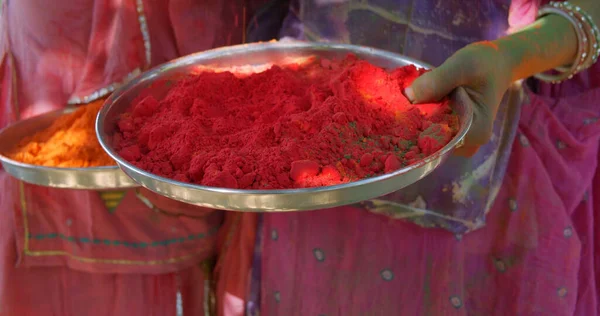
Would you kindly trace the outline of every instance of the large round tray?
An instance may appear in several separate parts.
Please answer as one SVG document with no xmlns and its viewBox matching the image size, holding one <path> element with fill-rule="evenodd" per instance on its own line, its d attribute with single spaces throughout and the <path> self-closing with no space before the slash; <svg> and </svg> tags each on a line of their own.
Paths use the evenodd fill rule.
<svg viewBox="0 0 600 316">
<path fill-rule="evenodd" d="M 318 188 L 279 190 L 245 190 L 210 187 L 180 182 L 155 175 L 134 166 L 119 156 L 112 147 L 112 138 L 118 116 L 129 108 L 132 101 L 140 95 L 151 95 L 161 100 L 166 94 L 172 81 L 203 68 L 224 68 L 240 66 L 262 66 L 266 64 L 285 64 L 295 59 L 312 56 L 319 56 L 327 58 L 343 58 L 350 52 L 376 65 L 387 68 L 392 68 L 412 64 L 425 68 L 430 67 L 419 61 L 381 50 L 350 45 L 322 43 L 295 43 L 271 42 L 227 47 L 190 55 L 174 60 L 148 71 L 119 89 L 109 97 L 97 118 L 96 127 L 100 143 L 108 153 L 128 175 L 143 186 L 161 195 L 180 201 L 200 206 L 228 210 L 260 212 L 271 212 L 313 210 L 351 204 L 381 196 L 396 191 L 421 179 L 430 173 L 444 161 L 454 148 L 460 145 L 471 123 L 472 117 L 472 109 L 464 103 L 454 103 L 454 108 L 460 117 L 461 127 L 455 138 L 441 150 L 418 163 L 398 170 L 392 173 L 345 184 Z"/>
<path fill-rule="evenodd" d="M 87 168 L 68 168 L 46 167 L 22 163 L 13 160 L 1 154 L 7 152 L 12 149 L 25 137 L 30 136 L 50 126 L 56 119 L 65 114 L 72 112 L 74 108 L 67 109 L 54 111 L 23 120 L 9 126 L 0 131 L 0 161 L 3 167 L 8 173 L 17 178 L 26 182 L 43 186 L 60 188 L 77 189 L 105 190 L 122 188 L 135 187 L 140 186 L 130 178 L 116 166 Z"/>
</svg>

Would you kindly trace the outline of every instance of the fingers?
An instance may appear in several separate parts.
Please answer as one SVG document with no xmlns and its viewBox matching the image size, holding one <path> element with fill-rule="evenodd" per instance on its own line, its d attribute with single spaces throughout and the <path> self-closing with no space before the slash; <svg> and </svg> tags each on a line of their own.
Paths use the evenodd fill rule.
<svg viewBox="0 0 600 316">
<path fill-rule="evenodd" d="M 438 101 L 449 94 L 457 87 L 463 84 L 465 75 L 460 66 L 461 65 L 459 57 L 453 56 L 440 66 L 420 76 L 408 87 L 404 91 L 406 97 L 413 103 L 421 103 Z"/>
<path fill-rule="evenodd" d="M 473 108 L 473 121 L 470 129 L 464 139 L 464 146 L 456 151 L 457 154 L 471 156 L 477 151 L 479 147 L 487 143 L 492 137 L 494 121 L 499 104 L 506 89 L 503 70 L 490 64 L 489 51 L 497 52 L 491 48 L 472 45 L 460 50 L 448 59 L 439 67 L 420 76 L 404 92 L 407 98 L 413 103 L 424 103 L 437 101 L 455 92 L 452 96 L 453 102 L 460 102 L 460 104 L 467 104 Z M 456 89 L 461 86 L 465 89 Z"/>
<path fill-rule="evenodd" d="M 433 102 L 439 100 L 455 91 L 452 95 L 452 102 L 456 103 L 467 104 L 473 108 L 473 121 L 471 127 L 465 136 L 464 145 L 456 150 L 454 154 L 466 157 L 470 157 L 474 155 L 482 145 L 486 144 L 491 139 L 494 115 L 491 110 L 496 107 L 486 103 L 494 102 L 493 90 L 485 87 L 475 90 L 467 87 L 465 88 L 455 89 L 465 83 L 465 79 L 471 77 L 465 68 L 460 69 L 460 63 L 457 58 L 453 56 L 441 66 L 431 71 L 424 74 L 415 80 L 410 87 L 406 88 L 404 92 L 407 98 L 413 103 Z"/>
</svg>

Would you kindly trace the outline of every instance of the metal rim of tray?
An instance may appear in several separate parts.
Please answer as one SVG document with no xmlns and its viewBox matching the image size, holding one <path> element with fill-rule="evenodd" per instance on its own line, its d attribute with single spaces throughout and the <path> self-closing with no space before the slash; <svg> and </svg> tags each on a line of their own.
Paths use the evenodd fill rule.
<svg viewBox="0 0 600 316">
<path fill-rule="evenodd" d="M 410 64 L 429 69 L 429 65 L 411 58 L 382 50 L 354 45 L 322 43 L 286 42 L 270 42 L 268 43 L 246 44 L 215 49 L 178 58 L 149 70 L 120 88 L 107 99 L 97 118 L 96 130 L 100 143 L 105 150 L 118 164 L 122 170 L 142 186 L 160 195 L 183 202 L 199 206 L 228 210 L 258 212 L 278 212 L 322 209 L 352 204 L 394 192 L 421 179 L 430 173 L 446 159 L 454 149 L 461 146 L 472 122 L 473 110 L 469 104 L 455 104 L 455 110 L 459 109 L 461 125 L 457 135 L 444 147 L 434 154 L 413 165 L 408 166 L 387 174 L 339 185 L 301 189 L 269 190 L 247 190 L 210 187 L 181 182 L 156 175 L 136 167 L 119 156 L 112 147 L 109 133 L 115 126 L 117 116 L 129 107 L 129 103 L 142 91 L 148 92 L 147 88 L 158 80 L 176 78 L 187 72 L 176 72 L 187 67 L 188 75 L 197 66 L 220 68 L 230 66 L 261 65 L 261 62 L 240 62 L 239 60 L 250 59 L 261 60 L 261 54 L 270 55 L 262 64 L 268 63 L 269 58 L 289 58 L 332 53 L 341 56 L 351 53 L 376 64 L 387 61 L 393 68 Z"/>
<path fill-rule="evenodd" d="M 123 172 L 117 165 L 113 166 L 82 168 L 66 168 L 41 166 L 24 163 L 13 160 L 2 154 L 7 152 L 20 142 L 23 137 L 29 136 L 49 126 L 57 119 L 63 115 L 70 113 L 75 109 L 70 107 L 65 109 L 53 111 L 19 121 L 0 130 L 0 161 L 5 171 L 14 177 L 28 183 L 42 186 L 67 189 L 107 190 L 116 189 L 138 187 L 139 185 Z"/>
</svg>

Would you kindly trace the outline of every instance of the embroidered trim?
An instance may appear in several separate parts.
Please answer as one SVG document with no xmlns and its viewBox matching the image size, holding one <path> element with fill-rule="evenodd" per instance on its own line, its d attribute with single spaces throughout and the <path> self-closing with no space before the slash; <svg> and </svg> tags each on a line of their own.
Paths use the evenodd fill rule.
<svg viewBox="0 0 600 316">
<path fill-rule="evenodd" d="M 126 191 L 100 191 L 102 192 L 98 192 L 98 194 L 108 212 L 112 214 L 114 213 L 124 198 L 126 194 Z"/>
<path fill-rule="evenodd" d="M 144 7 L 143 0 L 136 0 L 136 4 L 138 16 L 138 20 L 140 25 L 140 30 L 142 34 L 144 43 L 146 60 L 146 67 L 150 66 L 151 62 L 151 44 L 150 37 L 148 29 L 146 17 L 144 11 Z"/>
<path fill-rule="evenodd" d="M 148 261 L 138 260 L 111 259 L 93 258 L 83 257 L 74 255 L 65 251 L 29 251 L 25 252 L 25 255 L 38 257 L 45 256 L 65 256 L 78 261 L 86 263 L 101 263 L 105 264 L 128 265 L 159 265 L 170 264 L 185 261 L 210 250 L 210 247 L 202 247 L 196 252 L 178 257 L 175 257 L 162 260 L 152 260 Z"/>
<path fill-rule="evenodd" d="M 57 239 L 74 243 L 92 244 L 112 246 L 122 246 L 134 248 L 144 248 L 151 247 L 168 246 L 171 244 L 183 243 L 187 241 L 191 241 L 215 236 L 218 231 L 219 227 L 212 227 L 207 233 L 191 234 L 186 237 L 182 237 L 158 241 L 148 242 L 131 242 L 125 241 L 104 239 L 100 238 L 80 237 L 68 236 L 61 233 L 39 234 L 35 235 L 29 234 L 27 238 L 30 239 L 40 240 Z"/>
<path fill-rule="evenodd" d="M 10 66 L 11 86 L 11 93 L 12 105 L 16 121 L 20 121 L 20 109 L 18 100 L 17 89 L 17 75 L 16 66 L 12 52 L 11 45 L 9 24 L 8 21 L 8 17 L 4 15 L 6 11 L 6 7 L 8 6 L 8 1 L 1 3 L 3 1 L 0 1 L 0 16 L 5 23 L 2 26 L 2 30 L 4 34 L 6 42 L 5 44 L 6 46 L 0 49 L 4 49 L 1 62 L 3 65 L 6 60 L 11 65 L 5 65 L 6 68 Z"/>
</svg>

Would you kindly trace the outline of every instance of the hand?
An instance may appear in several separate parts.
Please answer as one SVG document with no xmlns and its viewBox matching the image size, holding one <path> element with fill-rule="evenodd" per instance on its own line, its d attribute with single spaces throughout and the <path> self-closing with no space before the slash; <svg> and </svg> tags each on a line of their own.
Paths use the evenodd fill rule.
<svg viewBox="0 0 600 316">
<path fill-rule="evenodd" d="M 480 146 L 488 142 L 492 135 L 493 123 L 500 103 L 511 82 L 512 70 L 494 42 L 481 42 L 469 45 L 458 51 L 444 62 L 441 66 L 430 71 L 417 78 L 405 91 L 405 95 L 414 103 L 420 103 L 437 101 L 451 93 L 455 88 L 460 87 L 464 88 L 468 97 L 466 102 L 471 102 L 474 112 L 473 123 L 465 138 L 465 144 L 457 150 L 456 154 L 467 156 L 473 156 Z"/>
</svg>

